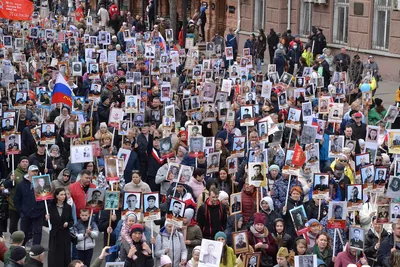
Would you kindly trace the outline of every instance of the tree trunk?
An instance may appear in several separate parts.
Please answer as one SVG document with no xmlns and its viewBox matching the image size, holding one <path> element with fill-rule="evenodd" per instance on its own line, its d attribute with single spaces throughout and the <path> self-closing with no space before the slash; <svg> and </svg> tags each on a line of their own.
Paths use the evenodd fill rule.
<svg viewBox="0 0 400 267">
<path fill-rule="evenodd" d="M 174 41 L 178 35 L 177 26 L 177 1 L 179 0 L 169 0 L 169 5 L 170 23 L 171 29 L 173 29 L 173 35 L 175 36 Z"/>
</svg>

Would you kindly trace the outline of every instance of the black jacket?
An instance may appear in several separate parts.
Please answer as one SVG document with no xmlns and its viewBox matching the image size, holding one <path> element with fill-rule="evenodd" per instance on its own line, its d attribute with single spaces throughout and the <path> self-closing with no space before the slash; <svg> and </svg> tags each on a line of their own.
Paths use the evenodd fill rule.
<svg viewBox="0 0 400 267">
<path fill-rule="evenodd" d="M 5 267 L 21 267 L 24 266 L 17 263 L 12 260 L 9 260 L 9 262 L 6 266 L 5 264 Z"/>
<path fill-rule="evenodd" d="M 108 124 L 109 115 L 110 111 L 110 107 L 108 106 L 104 106 L 103 102 L 98 105 L 98 111 L 99 123 L 100 123 L 104 122 Z"/>
<path fill-rule="evenodd" d="M 369 229 L 365 237 L 364 250 L 365 255 L 368 257 L 368 262 L 370 266 L 373 266 L 373 259 L 376 259 L 378 255 L 378 250 L 375 249 L 375 245 L 377 244 L 379 240 L 377 236 Z M 381 244 L 388 237 L 388 233 L 384 228 L 381 235 Z"/>
<path fill-rule="evenodd" d="M 17 186 L 16 191 L 14 198 L 14 204 L 17 210 L 21 215 L 21 217 L 31 217 L 36 218 L 44 215 L 44 201 L 36 201 L 35 198 L 34 191 L 32 185 L 30 181 L 24 178 Z"/>
<path fill-rule="evenodd" d="M 377 260 L 378 264 L 384 267 L 390 267 L 390 260 L 391 250 L 394 246 L 394 237 L 392 233 L 391 235 L 386 238 L 386 239 L 382 241 L 380 246 L 378 252 Z"/>
<path fill-rule="evenodd" d="M 43 266 L 43 262 L 40 262 L 34 259 L 30 258 L 24 265 L 24 267 L 41 267 Z"/>
<path fill-rule="evenodd" d="M 208 205 L 209 201 L 208 198 L 205 203 L 199 207 L 197 214 L 197 221 L 199 226 L 202 231 L 204 238 L 212 239 L 218 231 L 224 231 L 226 227 L 227 221 L 227 214 L 221 202 L 219 205 L 212 206 L 214 205 Z"/>
</svg>

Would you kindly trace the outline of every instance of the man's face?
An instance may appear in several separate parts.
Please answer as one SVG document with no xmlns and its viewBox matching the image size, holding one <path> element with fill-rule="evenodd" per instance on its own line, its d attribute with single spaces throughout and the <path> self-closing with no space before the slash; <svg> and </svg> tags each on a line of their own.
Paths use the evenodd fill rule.
<svg viewBox="0 0 400 267">
<path fill-rule="evenodd" d="M 287 265 L 287 261 L 285 257 L 277 257 L 277 262 L 280 267 L 286 266 Z"/>
<path fill-rule="evenodd" d="M 254 169 L 256 175 L 259 175 L 261 172 L 261 168 L 259 166 L 255 166 Z"/>
<path fill-rule="evenodd" d="M 352 191 L 352 196 L 355 198 L 357 198 L 358 194 L 358 190 L 357 187 L 353 187 L 351 193 Z"/>
<path fill-rule="evenodd" d="M 175 202 L 173 205 L 173 213 L 176 214 L 180 214 L 182 209 L 182 205 L 178 202 Z"/>
<path fill-rule="evenodd" d="M 359 239 L 360 235 L 359 231 L 354 231 L 354 237 L 355 239 Z"/>
<path fill-rule="evenodd" d="M 126 201 L 127 205 L 128 205 L 128 209 L 135 209 L 137 201 L 137 199 L 136 195 L 132 195 L 128 197 Z"/>
<path fill-rule="evenodd" d="M 97 201 L 100 199 L 101 193 L 99 192 L 94 192 L 92 196 L 92 200 Z"/>
<path fill-rule="evenodd" d="M 154 199 L 150 199 L 149 201 L 148 199 L 148 206 L 149 208 L 153 208 L 155 205 L 155 200 Z"/>
<path fill-rule="evenodd" d="M 212 254 L 211 253 L 213 252 L 214 248 L 214 246 L 213 245 L 209 245 L 208 248 L 208 253 Z"/>
<path fill-rule="evenodd" d="M 38 179 L 38 183 L 42 188 L 44 186 L 45 182 L 43 178 L 39 178 L 41 179 Z"/>
<path fill-rule="evenodd" d="M 352 135 L 352 128 L 351 127 L 347 127 L 345 130 L 345 133 L 346 137 L 351 137 Z"/>
<path fill-rule="evenodd" d="M 200 151 L 201 147 L 201 141 L 199 140 L 193 140 L 192 143 L 192 147 L 193 151 Z"/>
<path fill-rule="evenodd" d="M 212 205 L 216 205 L 218 202 L 218 194 L 217 196 L 214 192 L 210 192 L 210 193 L 209 197 Z"/>
<path fill-rule="evenodd" d="M 342 209 L 343 208 L 339 207 L 335 209 L 335 217 L 337 218 L 341 217 L 342 213 Z"/>
<path fill-rule="evenodd" d="M 298 213 L 296 215 L 297 220 L 301 221 L 302 219 L 301 215 L 302 214 Z"/>
<path fill-rule="evenodd" d="M 82 185 L 86 187 L 87 186 L 89 186 L 91 179 L 91 177 L 89 175 L 85 174 L 83 175 L 82 175 L 80 180 Z"/>
<path fill-rule="evenodd" d="M 213 155 L 215 156 L 212 156 L 212 163 L 215 164 L 217 163 L 217 156 Z"/>
</svg>

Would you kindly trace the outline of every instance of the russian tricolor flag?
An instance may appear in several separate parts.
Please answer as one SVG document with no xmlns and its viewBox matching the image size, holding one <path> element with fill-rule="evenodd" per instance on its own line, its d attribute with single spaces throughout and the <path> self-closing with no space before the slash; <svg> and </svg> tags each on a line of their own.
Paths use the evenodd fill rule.
<svg viewBox="0 0 400 267">
<path fill-rule="evenodd" d="M 70 87 L 63 76 L 59 73 L 58 74 L 54 88 L 52 98 L 52 104 L 60 103 L 64 103 L 70 107 L 72 107 L 72 91 Z"/>
</svg>

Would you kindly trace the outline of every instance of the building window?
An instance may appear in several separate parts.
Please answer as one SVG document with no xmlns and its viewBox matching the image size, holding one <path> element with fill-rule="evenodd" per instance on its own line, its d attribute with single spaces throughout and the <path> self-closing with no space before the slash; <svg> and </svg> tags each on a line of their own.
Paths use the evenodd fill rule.
<svg viewBox="0 0 400 267">
<path fill-rule="evenodd" d="M 374 0 L 374 12 L 373 31 L 372 48 L 382 50 L 388 50 L 389 40 L 390 24 L 390 20 L 391 0 Z"/>
<path fill-rule="evenodd" d="M 299 32 L 302 37 L 307 37 L 311 34 L 312 20 L 312 7 L 313 3 L 308 0 L 301 0 L 300 15 L 300 27 Z"/>
<path fill-rule="evenodd" d="M 345 44 L 347 43 L 348 33 L 348 24 L 349 4 L 349 0 L 335 0 L 334 10 L 333 41 L 335 43 Z"/>
<path fill-rule="evenodd" d="M 264 29 L 265 21 L 265 0 L 255 0 L 254 3 L 254 22 L 253 29 L 256 33 L 259 29 Z"/>
</svg>

